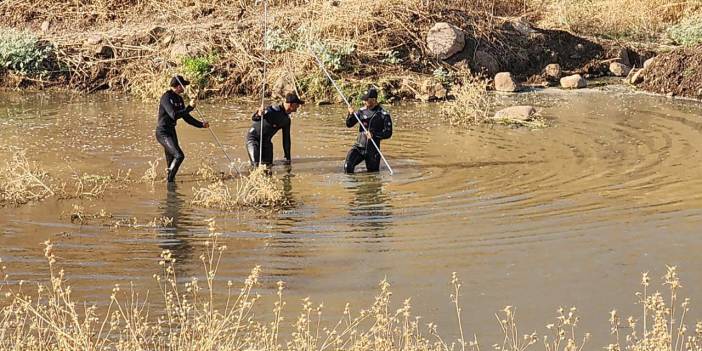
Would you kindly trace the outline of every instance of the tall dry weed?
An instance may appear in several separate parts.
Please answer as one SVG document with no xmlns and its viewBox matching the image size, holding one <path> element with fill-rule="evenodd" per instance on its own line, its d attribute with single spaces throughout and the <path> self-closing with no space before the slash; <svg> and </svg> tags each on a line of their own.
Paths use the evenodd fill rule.
<svg viewBox="0 0 702 351">
<path fill-rule="evenodd" d="M 41 200 L 54 195 L 54 192 L 49 185 L 48 173 L 37 163 L 29 161 L 24 150 L 12 150 L 13 153 L 12 160 L 6 163 L 5 167 L 0 168 L 0 206 L 25 204 L 31 201 Z"/>
<path fill-rule="evenodd" d="M 234 210 L 244 208 L 267 208 L 271 209 L 280 208 L 286 204 L 287 202 L 282 186 L 279 181 L 267 173 L 266 167 L 258 167 L 252 170 L 250 174 L 236 179 L 234 185 L 230 187 L 230 185 L 221 180 L 211 184 L 206 187 L 193 189 L 194 195 L 192 202 L 194 205 L 209 208 L 214 208 L 224 210 Z"/>
</svg>

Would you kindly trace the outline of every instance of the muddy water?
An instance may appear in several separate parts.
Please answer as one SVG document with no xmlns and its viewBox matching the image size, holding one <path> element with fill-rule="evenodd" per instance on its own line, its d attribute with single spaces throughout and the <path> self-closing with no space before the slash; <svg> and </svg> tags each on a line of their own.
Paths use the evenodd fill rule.
<svg viewBox="0 0 702 351">
<path fill-rule="evenodd" d="M 702 105 L 631 93 L 618 87 L 574 92 L 551 90 L 503 98 L 505 104 L 528 102 L 539 106 L 552 127 L 536 131 L 485 126 L 469 131 L 450 128 L 437 113 L 438 105 L 388 106 L 395 123 L 395 135 L 382 146 L 396 173 L 342 175 L 341 164 L 355 133 L 343 126 L 343 108 L 306 106 L 293 121 L 293 167 L 276 166 L 276 170 L 294 207 L 280 214 L 224 213 L 189 206 L 200 160 L 212 158 L 223 171 L 227 164 L 208 132 L 179 123 L 179 135 L 186 157 L 176 191 L 168 192 L 164 183 L 132 185 L 129 189 L 109 192 L 102 199 L 50 201 L 17 208 L 0 209 L 0 254 L 14 279 L 41 280 L 47 276 L 40 243 L 48 239 L 55 241 L 57 255 L 78 297 L 99 304 L 107 303 L 112 284 L 133 282 L 140 290 L 156 289 L 152 279 L 161 249 L 171 249 L 179 259 L 179 276 L 201 275 L 200 257 L 207 235 L 204 219 L 215 217 L 227 248 L 218 279 L 240 281 L 255 264 L 263 267 L 263 297 L 273 295 L 276 280 L 286 281 L 289 319 L 298 313 L 299 299 L 308 296 L 324 305 L 328 314 L 339 316 L 346 301 L 357 308 L 371 303 L 378 282 L 387 276 L 398 302 L 408 297 L 425 322 L 435 321 L 447 335 L 457 335 L 449 295 L 450 274 L 456 271 L 464 282 L 463 302 L 466 333 L 477 333 L 485 348 L 497 340 L 499 330 L 492 314 L 506 305 L 515 305 L 525 330 L 544 330 L 560 305 L 577 305 L 583 317 L 583 331 L 593 332 L 595 348 L 608 341 L 608 311 L 616 307 L 625 315 L 638 311 L 633 294 L 644 270 L 659 278 L 668 264 L 679 264 L 685 287 L 683 294 L 699 302 L 702 298 L 700 264 L 702 216 L 700 134 Z M 4 93 L 0 98 L 0 140 L 3 160 L 9 158 L 9 146 L 22 146 L 51 172 L 82 172 L 104 174 L 130 169 L 136 179 L 144 173 L 148 161 L 162 158 L 162 150 L 153 138 L 156 104 L 103 96 L 79 97 L 60 95 Z M 243 140 L 252 106 L 223 101 L 200 106 L 233 157 L 245 159 Z M 103 209 L 119 218 L 137 217 L 141 223 L 160 216 L 174 217 L 174 229 L 134 229 L 72 224 L 66 217 L 75 203 L 95 213 Z M 279 137 L 275 145 L 276 158 L 283 157 Z"/>
</svg>

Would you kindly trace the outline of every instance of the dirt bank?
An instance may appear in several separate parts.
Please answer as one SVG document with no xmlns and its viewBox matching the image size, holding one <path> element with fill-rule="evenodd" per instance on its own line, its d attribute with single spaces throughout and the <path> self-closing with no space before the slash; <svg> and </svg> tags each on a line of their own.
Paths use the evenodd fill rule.
<svg viewBox="0 0 702 351">
<path fill-rule="evenodd" d="M 691 98 L 702 99 L 702 46 L 686 48 L 680 48 L 656 57 L 645 71 L 644 80 L 640 87 L 646 91 L 663 94 L 671 94 Z"/>
<path fill-rule="evenodd" d="M 274 96 L 293 89 L 312 100 L 336 100 L 333 91 L 315 63 L 311 50 L 317 52 L 336 77 L 341 78 L 348 95 L 357 96 L 370 84 L 379 85 L 388 99 L 423 99 L 446 96 L 436 90 L 450 89 L 454 83 L 460 83 L 469 70 L 490 77 L 500 71 L 510 71 L 523 80 L 540 75 L 546 65 L 557 62 L 566 73 L 580 73 L 590 76 L 607 75 L 608 60 L 618 45 L 610 41 L 595 41 L 557 30 L 539 29 L 517 18 L 527 10 L 507 0 L 487 3 L 479 2 L 466 6 L 457 3 L 429 2 L 419 0 L 378 2 L 365 0 L 352 2 L 318 0 L 292 6 L 285 2 L 271 2 L 265 52 L 263 48 L 261 5 L 246 1 L 206 6 L 198 2 L 182 6 L 168 1 L 143 1 L 116 0 L 80 5 L 51 3 L 40 6 L 39 0 L 21 0 L 12 6 L 0 5 L 0 26 L 28 29 L 37 37 L 37 45 L 52 48 L 39 74 L 21 74 L 11 70 L 0 71 L 2 85 L 11 88 L 66 88 L 89 93 L 101 90 L 118 91 L 149 98 L 159 95 L 172 74 L 183 73 L 195 82 L 202 96 L 217 97 L 260 95 L 263 61 L 268 62 L 266 81 L 268 95 Z M 434 55 L 426 43 L 427 32 L 436 22 L 449 22 L 465 33 L 465 46 L 459 53 L 443 60 Z"/>
</svg>

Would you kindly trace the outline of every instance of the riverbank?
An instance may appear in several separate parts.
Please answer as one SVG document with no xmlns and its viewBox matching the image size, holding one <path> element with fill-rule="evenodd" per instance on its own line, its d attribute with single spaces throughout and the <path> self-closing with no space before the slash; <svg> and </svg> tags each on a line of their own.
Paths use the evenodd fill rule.
<svg viewBox="0 0 702 351">
<path fill-rule="evenodd" d="M 0 53 L 14 49 L 8 42 L 24 45 L 16 49 L 23 57 L 7 55 L 13 63 L 0 71 L 2 87 L 14 89 L 67 89 L 88 93 L 104 90 L 122 92 L 151 99 L 160 95 L 172 74 L 183 73 L 195 82 L 199 97 L 222 98 L 260 95 L 263 81 L 262 62 L 268 62 L 265 80 L 267 96 L 275 97 L 292 90 L 313 101 L 334 102 L 340 100 L 315 63 L 313 51 L 342 83 L 347 94 L 355 98 L 371 84 L 381 87 L 383 100 L 442 100 L 452 96 L 474 74 L 492 81 L 498 72 L 511 72 L 519 82 L 530 84 L 557 84 L 560 76 L 579 74 L 585 79 L 613 74 L 609 66 L 615 61 L 631 68 L 641 67 L 646 59 L 654 56 L 661 46 L 632 41 L 589 37 L 564 30 L 590 27 L 555 23 L 547 16 L 552 7 L 504 0 L 471 4 L 414 0 L 382 2 L 366 1 L 308 1 L 292 4 L 271 2 L 264 52 L 262 5 L 251 2 L 235 2 L 216 5 L 198 2 L 182 5 L 165 1 L 113 1 L 96 3 L 43 5 L 34 0 L 24 0 L 0 5 L 2 27 L 28 30 L 21 32 L 5 31 L 0 38 Z M 558 77 L 546 70 L 550 64 L 559 64 Z"/>
</svg>

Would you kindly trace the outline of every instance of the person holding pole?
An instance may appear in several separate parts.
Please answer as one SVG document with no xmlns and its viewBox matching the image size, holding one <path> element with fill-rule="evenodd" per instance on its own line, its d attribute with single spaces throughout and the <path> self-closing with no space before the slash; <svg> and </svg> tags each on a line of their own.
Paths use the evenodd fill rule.
<svg viewBox="0 0 702 351">
<path fill-rule="evenodd" d="M 252 115 L 253 124 L 246 136 L 246 148 L 252 166 L 255 167 L 261 164 L 270 166 L 273 162 L 273 149 L 272 138 L 281 128 L 283 132 L 283 147 L 285 156 L 286 164 L 290 164 L 291 160 L 291 139 L 290 135 L 291 127 L 291 121 L 290 114 L 296 112 L 300 105 L 306 103 L 294 93 L 289 93 L 282 104 L 261 108 Z"/>
<path fill-rule="evenodd" d="M 346 127 L 351 128 L 360 122 L 359 130 L 359 134 L 354 145 L 347 154 L 343 170 L 347 173 L 354 173 L 356 166 L 364 161 L 368 172 L 379 172 L 381 157 L 380 148 L 380 141 L 384 139 L 389 139 L 392 135 L 392 121 L 389 113 L 384 110 L 377 101 L 378 93 L 376 89 L 370 88 L 367 93 L 362 96 L 365 106 L 356 112 L 349 104 L 348 109 L 349 113 L 346 118 Z"/>
<path fill-rule="evenodd" d="M 185 157 L 183 152 L 179 145 L 176 130 L 177 119 L 182 118 L 189 124 L 198 128 L 209 128 L 209 123 L 206 121 L 200 121 L 189 115 L 195 108 L 196 104 L 195 100 L 191 100 L 188 106 L 186 106 L 181 96 L 189 82 L 181 76 L 177 75 L 172 78 L 170 82 L 170 89 L 164 93 L 160 99 L 160 103 L 158 111 L 158 123 L 155 132 L 156 139 L 164 148 L 167 165 L 167 179 L 169 183 L 175 182 L 175 177 Z"/>
</svg>

